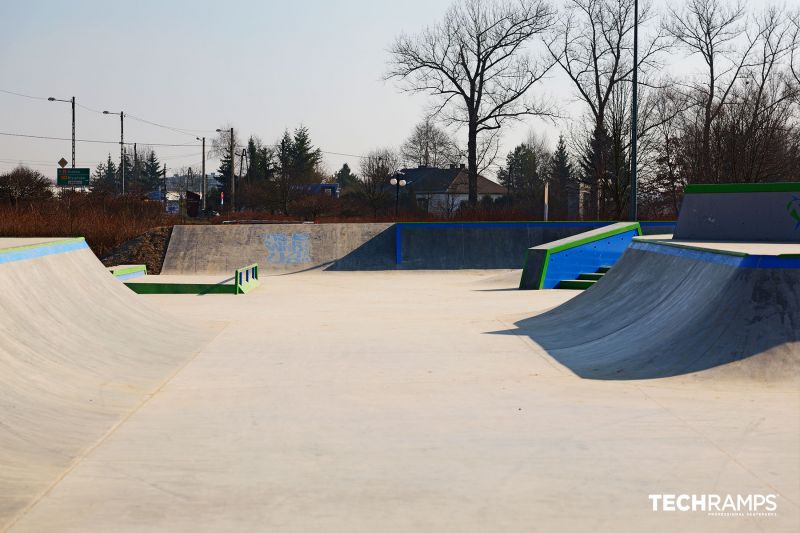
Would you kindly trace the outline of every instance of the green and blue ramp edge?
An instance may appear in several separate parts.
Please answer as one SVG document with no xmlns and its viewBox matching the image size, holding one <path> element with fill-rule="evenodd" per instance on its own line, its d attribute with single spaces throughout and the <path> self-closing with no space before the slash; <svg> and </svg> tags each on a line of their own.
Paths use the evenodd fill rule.
<svg viewBox="0 0 800 533">
<path fill-rule="evenodd" d="M 233 277 L 222 280 L 217 283 L 189 283 L 167 282 L 136 282 L 124 283 L 127 287 L 138 294 L 191 294 L 195 295 L 218 294 L 245 294 L 253 290 L 260 285 L 258 264 L 255 263 L 235 270 Z"/>
<path fill-rule="evenodd" d="M 519 289 L 527 290 L 561 288 L 586 289 L 603 276 L 613 264 L 618 260 L 635 237 L 643 235 L 639 222 L 627 223 L 617 223 L 530 248 L 528 251 L 520 282 Z"/>
<path fill-rule="evenodd" d="M 117 265 L 119 266 L 108 267 L 108 271 L 119 280 L 122 281 L 148 275 L 146 265 Z"/>
</svg>

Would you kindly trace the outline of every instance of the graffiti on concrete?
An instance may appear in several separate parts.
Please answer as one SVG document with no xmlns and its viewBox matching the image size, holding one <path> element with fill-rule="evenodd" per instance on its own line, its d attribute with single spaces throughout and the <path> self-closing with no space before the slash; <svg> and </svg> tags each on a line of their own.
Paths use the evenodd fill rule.
<svg viewBox="0 0 800 533">
<path fill-rule="evenodd" d="M 267 258 L 267 262 L 273 264 L 298 264 L 311 262 L 310 239 L 308 233 L 294 233 L 290 234 L 280 233 L 268 233 L 263 235 L 263 241 L 268 254 Z"/>
</svg>

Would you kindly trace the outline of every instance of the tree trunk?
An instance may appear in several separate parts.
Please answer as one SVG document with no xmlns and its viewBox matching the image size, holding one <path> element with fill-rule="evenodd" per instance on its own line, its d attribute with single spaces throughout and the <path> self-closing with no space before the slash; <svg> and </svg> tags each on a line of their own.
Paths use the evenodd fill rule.
<svg viewBox="0 0 800 533">
<path fill-rule="evenodd" d="M 468 129 L 468 193 L 469 205 L 476 208 L 478 199 L 477 180 L 478 173 L 477 164 L 477 127 L 476 120 L 472 117 L 470 117 Z"/>
</svg>

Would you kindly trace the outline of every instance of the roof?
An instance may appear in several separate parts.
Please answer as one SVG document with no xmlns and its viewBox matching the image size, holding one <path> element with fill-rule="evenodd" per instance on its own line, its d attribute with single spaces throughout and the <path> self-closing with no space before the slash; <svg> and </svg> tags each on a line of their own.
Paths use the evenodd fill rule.
<svg viewBox="0 0 800 533">
<path fill-rule="evenodd" d="M 418 167 L 416 168 L 404 169 L 400 171 L 409 186 L 413 187 L 414 192 L 418 194 L 468 194 L 468 172 L 466 168 L 450 168 L 446 169 L 430 167 Z M 478 195 L 497 194 L 505 194 L 505 188 L 493 181 L 478 174 Z"/>
</svg>

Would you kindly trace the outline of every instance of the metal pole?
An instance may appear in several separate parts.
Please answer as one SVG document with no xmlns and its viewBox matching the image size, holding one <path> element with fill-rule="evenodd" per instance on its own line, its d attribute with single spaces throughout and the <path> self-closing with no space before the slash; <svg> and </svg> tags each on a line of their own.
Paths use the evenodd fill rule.
<svg viewBox="0 0 800 533">
<path fill-rule="evenodd" d="M 638 125 L 638 18 L 638 0 L 634 0 L 634 21 L 633 70 L 632 103 L 631 132 L 631 167 L 630 200 L 630 217 L 631 221 L 636 221 L 638 216 L 637 209 L 637 147 Z"/>
<path fill-rule="evenodd" d="M 204 215 L 206 211 L 207 182 L 206 170 L 205 166 L 206 162 L 205 153 L 205 136 L 202 139 L 202 173 L 203 177 L 202 186 L 202 208 Z"/>
<path fill-rule="evenodd" d="M 72 168 L 75 168 L 76 164 L 76 131 L 75 102 L 75 98 L 74 95 L 71 99 L 72 115 Z"/>
<path fill-rule="evenodd" d="M 125 195 L 125 169 L 124 146 L 124 112 L 120 112 L 121 123 L 121 139 L 120 143 L 121 163 L 121 170 L 122 190 L 122 194 Z"/>
<path fill-rule="evenodd" d="M 230 172 L 230 176 L 231 184 L 230 188 L 231 192 L 230 206 L 229 209 L 235 212 L 235 177 L 234 166 L 235 162 L 234 157 L 235 157 L 234 150 L 234 129 L 230 127 L 230 166 L 231 164 Z"/>
<path fill-rule="evenodd" d="M 399 198 L 400 184 L 400 180 L 401 179 L 397 178 L 396 189 L 395 216 L 396 220 L 398 218 L 399 206 Z"/>
</svg>

